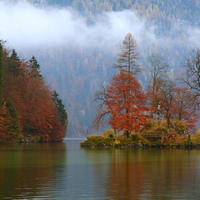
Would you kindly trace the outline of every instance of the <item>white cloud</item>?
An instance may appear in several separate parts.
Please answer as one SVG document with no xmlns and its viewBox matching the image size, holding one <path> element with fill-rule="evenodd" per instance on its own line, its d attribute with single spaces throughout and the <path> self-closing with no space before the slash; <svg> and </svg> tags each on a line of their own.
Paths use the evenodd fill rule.
<svg viewBox="0 0 200 200">
<path fill-rule="evenodd" d="M 120 44 L 127 32 L 131 32 L 138 42 L 140 40 L 141 36 L 145 31 L 145 22 L 140 20 L 131 11 L 111 12 L 102 14 L 96 17 L 96 21 L 93 25 L 89 25 L 86 23 L 86 19 L 71 9 L 45 8 L 39 8 L 24 2 L 13 4 L 9 4 L 4 2 L 0 2 L 0 37 L 3 39 L 8 40 L 8 44 L 14 47 L 20 48 L 21 47 L 32 47 L 46 45 L 70 45 L 75 46 L 80 45 L 86 48 L 91 47 L 95 48 L 100 47 L 107 49 L 116 45 Z M 147 34 L 152 36 L 153 32 Z"/>
<path fill-rule="evenodd" d="M 64 45 L 72 47 L 80 46 L 83 48 L 101 48 L 109 51 L 115 47 L 119 52 L 119 46 L 127 33 L 131 32 L 139 45 L 147 48 L 151 45 L 156 45 L 162 48 L 166 43 L 166 46 L 179 44 L 183 43 L 183 39 L 177 37 L 173 39 L 169 37 L 163 37 L 157 38 L 154 32 L 154 27 L 148 24 L 148 29 L 144 21 L 137 18 L 133 11 L 126 10 L 119 12 L 106 12 L 95 17 L 93 24 L 88 25 L 85 18 L 77 13 L 72 8 L 36 7 L 24 1 L 21 1 L 17 3 L 8 3 L 8 1 L 0 1 L 0 38 L 8 41 L 7 45 L 12 48 L 16 48 L 20 51 L 20 48 L 44 47 L 48 45 L 52 46 L 59 45 Z M 191 46 L 199 45 L 199 41 L 200 29 L 190 28 L 187 32 L 186 38 L 184 38 L 184 43 L 191 43 Z M 174 30 L 178 29 L 174 26 Z"/>
<path fill-rule="evenodd" d="M 200 29 L 196 27 L 195 28 L 191 28 L 188 30 L 189 36 L 189 41 L 193 47 L 200 48 Z"/>
</svg>

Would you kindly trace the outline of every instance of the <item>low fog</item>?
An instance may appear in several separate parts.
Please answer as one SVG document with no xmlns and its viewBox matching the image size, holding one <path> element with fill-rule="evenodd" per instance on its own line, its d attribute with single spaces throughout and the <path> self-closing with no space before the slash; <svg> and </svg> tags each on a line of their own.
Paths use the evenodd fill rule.
<svg viewBox="0 0 200 200">
<path fill-rule="evenodd" d="M 26 47 L 48 45 L 61 45 L 82 46 L 86 48 L 106 47 L 107 48 L 118 44 L 124 37 L 127 32 L 130 32 L 139 40 L 141 34 L 144 34 L 145 28 L 145 22 L 139 20 L 131 11 L 113 12 L 105 13 L 96 17 L 96 23 L 92 25 L 88 25 L 85 18 L 81 16 L 71 8 L 66 9 L 50 8 L 39 8 L 27 3 L 9 4 L 1 1 L 0 6 L 0 18 L 5 20 L 0 20 L 0 37 L 8 41 L 9 45 L 17 48 Z M 153 33 L 149 32 L 149 37 L 154 37 Z"/>
<path fill-rule="evenodd" d="M 138 44 L 142 44 L 149 45 L 153 44 L 162 45 L 166 38 L 161 38 L 157 39 L 154 31 L 154 27 L 148 25 L 148 29 L 145 20 L 139 20 L 133 12 L 134 11 L 109 12 L 96 16 L 95 22 L 91 25 L 87 24 L 87 19 L 76 12 L 71 8 L 65 8 L 41 7 L 43 8 L 36 7 L 24 1 L 16 3 L 8 3 L 8 1 L 0 1 L 0 38 L 7 41 L 7 45 L 11 48 L 15 48 L 19 50 L 23 48 L 30 48 L 40 46 L 48 46 L 61 45 L 73 47 L 80 46 L 84 48 L 101 48 L 108 51 L 112 48 L 119 45 L 128 32 L 132 33 Z M 195 27 L 187 29 L 187 35 L 186 40 L 193 46 L 200 46 L 200 42 L 198 38 L 200 37 L 200 30 Z M 176 38 L 172 44 L 179 42 Z"/>
</svg>

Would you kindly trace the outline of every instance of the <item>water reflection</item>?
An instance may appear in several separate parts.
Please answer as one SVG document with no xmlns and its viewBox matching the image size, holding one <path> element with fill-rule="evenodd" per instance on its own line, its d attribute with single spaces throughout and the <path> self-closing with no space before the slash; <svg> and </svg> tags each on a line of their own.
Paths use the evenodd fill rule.
<svg viewBox="0 0 200 200">
<path fill-rule="evenodd" d="M 0 199 L 22 199 L 26 198 L 27 199 L 35 197 L 48 197 L 48 193 L 50 194 L 54 184 L 55 177 L 62 176 L 56 173 L 62 174 L 65 167 L 66 159 L 66 145 L 63 143 L 53 144 L 26 144 L 4 145 L 1 146 L 0 157 L 0 186 L 1 190 L 0 195 Z"/>
<path fill-rule="evenodd" d="M 106 193 L 109 174 L 110 161 L 111 159 L 112 153 L 108 151 L 100 150 L 80 150 L 76 150 L 68 152 L 67 159 L 69 162 L 67 166 L 65 181 L 65 194 L 64 191 L 62 196 L 61 194 L 61 199 L 74 200 L 74 199 L 81 200 L 95 200 L 97 199 L 102 200 L 106 200 Z"/>
<path fill-rule="evenodd" d="M 133 199 L 133 196 L 135 200 L 140 199 L 140 194 L 144 193 L 143 192 L 144 187 L 145 183 L 145 176 L 144 178 L 145 171 L 145 167 L 143 163 L 143 160 L 141 160 L 140 153 L 139 151 L 121 150 L 115 150 L 114 152 L 113 150 L 112 163 L 110 169 L 110 174 L 108 188 L 108 196 L 112 198 L 113 199 L 120 199 L 123 197 L 124 200 L 127 199 Z"/>
<path fill-rule="evenodd" d="M 199 190 L 195 190 L 200 186 L 199 179 L 199 173 L 200 161 L 196 155 L 200 153 L 199 151 L 192 151 L 190 155 L 186 150 L 159 150 L 155 149 L 151 150 L 115 150 L 113 153 L 113 160 L 111 166 L 109 184 L 107 195 L 111 198 L 116 200 L 121 199 L 125 200 L 134 199 L 162 199 L 166 200 L 179 199 L 200 199 L 200 194 Z"/>
<path fill-rule="evenodd" d="M 1 145 L 0 146 L 0 199 L 26 199 L 34 200 L 32 199 L 75 200 L 169 200 L 185 200 L 192 199 L 196 200 L 200 199 L 200 150 L 156 149 L 80 149 L 79 146 L 80 141 L 67 140 L 66 143 L 44 144 Z"/>
</svg>

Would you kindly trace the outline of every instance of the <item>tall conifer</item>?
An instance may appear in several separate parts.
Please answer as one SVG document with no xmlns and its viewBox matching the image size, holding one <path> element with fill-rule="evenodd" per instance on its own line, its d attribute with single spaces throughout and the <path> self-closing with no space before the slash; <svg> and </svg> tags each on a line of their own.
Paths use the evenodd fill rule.
<svg viewBox="0 0 200 200">
<path fill-rule="evenodd" d="M 60 121 L 62 125 L 67 125 L 68 121 L 68 119 L 67 112 L 66 112 L 64 104 L 62 103 L 62 99 L 59 98 L 58 96 L 59 96 L 57 92 L 55 91 L 54 90 L 53 96 L 53 100 L 56 106 L 56 108 L 58 115 L 59 121 Z"/>
</svg>

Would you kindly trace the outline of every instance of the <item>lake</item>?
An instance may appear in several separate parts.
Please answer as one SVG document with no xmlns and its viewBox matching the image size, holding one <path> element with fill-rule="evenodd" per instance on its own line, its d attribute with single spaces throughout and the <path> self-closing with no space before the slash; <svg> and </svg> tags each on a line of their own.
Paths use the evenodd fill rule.
<svg viewBox="0 0 200 200">
<path fill-rule="evenodd" d="M 0 145 L 0 200 L 8 200 L 23 199 L 40 200 L 40 199 L 47 200 L 123 200 L 191 200 L 200 200 L 200 149 L 189 150 L 185 149 L 81 149 L 78 144 L 83 140 L 73 139 L 69 139 L 62 143 L 26 144 L 16 144 Z"/>
</svg>

